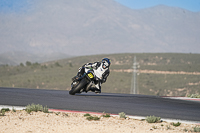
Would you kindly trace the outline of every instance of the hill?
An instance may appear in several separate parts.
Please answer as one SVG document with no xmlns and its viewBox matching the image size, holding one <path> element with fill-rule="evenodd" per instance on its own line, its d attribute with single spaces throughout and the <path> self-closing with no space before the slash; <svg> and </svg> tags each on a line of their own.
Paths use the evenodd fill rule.
<svg viewBox="0 0 200 133">
<path fill-rule="evenodd" d="M 72 57 L 66 54 L 59 53 L 43 54 L 34 54 L 26 52 L 20 51 L 13 51 L 11 52 L 7 52 L 0 54 L 0 65 L 15 65 L 15 66 L 20 64 L 21 63 L 26 63 L 28 61 L 35 62 L 33 63 L 37 62 L 39 63 L 55 60 L 62 59 Z"/>
<path fill-rule="evenodd" d="M 120 54 L 84 56 L 70 58 L 51 62 L 41 63 L 43 64 L 33 63 L 27 63 L 27 65 L 11 66 L 0 66 L 0 87 L 19 87 L 26 88 L 45 89 L 70 90 L 71 78 L 76 75 L 79 67 L 88 62 L 100 61 L 102 58 L 107 57 L 111 59 L 111 73 L 106 83 L 102 85 L 102 92 L 117 93 L 130 93 L 131 83 L 133 75 L 132 70 L 133 63 L 133 59 L 136 55 L 140 68 L 138 69 L 136 93 L 141 94 L 148 95 L 171 96 L 186 96 L 192 94 L 200 93 L 199 86 L 200 88 L 200 54 L 184 54 L 162 53 L 142 53 L 130 54 Z"/>
<path fill-rule="evenodd" d="M 27 0 L 28 8 L 18 12 L 0 12 L 0 54 L 12 51 L 20 51 L 35 55 L 59 53 L 62 53 L 73 56 L 82 55 L 110 54 L 119 53 L 165 52 L 192 53 L 199 53 L 200 31 L 200 12 L 192 12 L 184 9 L 160 5 L 155 7 L 139 10 L 133 10 L 120 4 L 113 0 L 78 0 L 74 1 L 68 0 L 57 0 L 41 1 L 35 0 L 29 1 Z M 29 59 L 32 61 L 33 58 Z"/>
</svg>

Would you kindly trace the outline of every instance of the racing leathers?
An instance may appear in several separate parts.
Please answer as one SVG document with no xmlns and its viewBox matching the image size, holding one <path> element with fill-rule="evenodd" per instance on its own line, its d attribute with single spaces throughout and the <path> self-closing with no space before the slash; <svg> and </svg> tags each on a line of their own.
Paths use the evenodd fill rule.
<svg viewBox="0 0 200 133">
<path fill-rule="evenodd" d="M 90 70 L 93 70 L 95 75 L 96 75 L 97 78 L 96 79 L 94 85 L 95 83 L 95 87 L 91 87 L 90 90 L 95 92 L 97 93 L 101 93 L 101 84 L 106 82 L 107 78 L 108 77 L 110 72 L 109 67 L 107 68 L 103 68 L 102 64 L 103 66 L 103 63 L 101 62 L 96 62 L 92 63 L 89 63 L 85 64 L 81 67 L 80 67 L 78 72 L 77 75 L 78 76 L 75 76 L 76 79 L 80 77 L 86 72 Z M 73 78 L 72 80 L 74 80 Z"/>
</svg>

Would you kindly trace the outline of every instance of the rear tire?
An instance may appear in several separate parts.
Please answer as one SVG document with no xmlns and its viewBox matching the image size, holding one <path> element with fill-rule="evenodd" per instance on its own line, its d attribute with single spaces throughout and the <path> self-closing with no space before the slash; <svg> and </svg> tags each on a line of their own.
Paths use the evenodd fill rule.
<svg viewBox="0 0 200 133">
<path fill-rule="evenodd" d="M 83 79 L 77 84 L 79 85 L 77 85 L 70 90 L 69 93 L 71 95 L 76 95 L 74 94 L 80 92 L 81 88 L 82 90 L 83 88 L 87 83 L 85 79 Z"/>
</svg>

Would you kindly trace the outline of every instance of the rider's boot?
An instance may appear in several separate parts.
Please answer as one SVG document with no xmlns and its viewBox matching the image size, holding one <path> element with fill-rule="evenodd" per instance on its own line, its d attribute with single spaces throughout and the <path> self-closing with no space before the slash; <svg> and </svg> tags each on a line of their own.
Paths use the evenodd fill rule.
<svg viewBox="0 0 200 133">
<path fill-rule="evenodd" d="M 93 92 L 97 93 L 101 93 L 101 89 L 99 89 L 95 87 L 91 87 L 90 90 Z"/>
<path fill-rule="evenodd" d="M 101 89 L 96 89 L 98 90 L 95 90 L 96 95 L 97 94 L 101 93 Z"/>
</svg>

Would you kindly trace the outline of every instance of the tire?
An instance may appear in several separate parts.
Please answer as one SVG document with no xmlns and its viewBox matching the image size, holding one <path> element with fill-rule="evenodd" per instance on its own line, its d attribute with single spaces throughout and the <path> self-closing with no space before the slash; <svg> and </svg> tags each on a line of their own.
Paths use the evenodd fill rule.
<svg viewBox="0 0 200 133">
<path fill-rule="evenodd" d="M 74 94 L 80 92 L 80 91 L 87 83 L 85 79 L 83 79 L 77 84 L 79 85 L 77 85 L 69 91 L 70 96 L 71 95 L 76 95 Z"/>
</svg>

